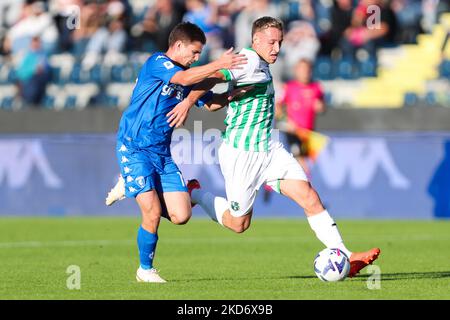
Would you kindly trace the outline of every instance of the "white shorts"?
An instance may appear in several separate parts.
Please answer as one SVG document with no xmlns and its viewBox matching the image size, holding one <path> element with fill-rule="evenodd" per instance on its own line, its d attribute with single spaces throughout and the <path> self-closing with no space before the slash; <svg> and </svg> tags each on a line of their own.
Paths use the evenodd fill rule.
<svg viewBox="0 0 450 320">
<path fill-rule="evenodd" d="M 302 167 L 292 155 L 286 151 L 280 142 L 273 142 L 269 152 L 257 152 L 240 150 L 222 142 L 218 152 L 220 167 L 225 180 L 226 193 L 231 215 L 237 217 L 243 216 L 249 212 L 252 207 L 256 197 L 257 192 L 263 183 L 270 185 L 275 191 L 280 192 L 279 184 L 279 180 L 286 179 L 309 181 Z"/>
</svg>

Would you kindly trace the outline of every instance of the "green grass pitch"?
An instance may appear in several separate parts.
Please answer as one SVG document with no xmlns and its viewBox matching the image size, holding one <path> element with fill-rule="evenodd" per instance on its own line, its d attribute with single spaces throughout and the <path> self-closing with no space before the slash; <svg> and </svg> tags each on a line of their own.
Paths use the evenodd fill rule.
<svg viewBox="0 0 450 320">
<path fill-rule="evenodd" d="M 368 289 L 368 283 L 374 283 L 365 269 L 358 277 L 335 283 L 325 283 L 316 278 L 312 265 L 314 257 L 324 247 L 316 238 L 304 219 L 256 219 L 249 230 L 242 234 L 235 234 L 206 219 L 193 218 L 186 226 L 175 226 L 165 221 L 161 222 L 155 264 L 168 284 L 144 284 L 135 282 L 135 272 L 138 265 L 136 235 L 139 220 L 135 218 L 0 218 L 0 299 L 173 299 L 177 300 L 254 299 L 270 300 L 275 299 L 299 300 L 304 299 L 450 299 L 450 221 L 368 221 L 338 220 L 339 227 L 347 246 L 350 250 L 358 251 L 378 246 L 382 249 L 381 257 L 374 263 L 381 269 L 380 289 Z M 70 265 L 79 266 L 81 289 L 67 289 L 67 280 L 72 275 L 65 272 Z"/>
</svg>

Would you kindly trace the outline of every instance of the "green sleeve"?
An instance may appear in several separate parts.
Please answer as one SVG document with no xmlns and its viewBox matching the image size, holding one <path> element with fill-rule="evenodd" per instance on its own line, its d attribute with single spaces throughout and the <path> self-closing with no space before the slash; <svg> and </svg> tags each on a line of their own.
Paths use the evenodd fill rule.
<svg viewBox="0 0 450 320">
<path fill-rule="evenodd" d="M 227 81 L 231 81 L 232 79 L 232 75 L 230 71 L 226 69 L 220 69 L 222 70 L 218 70 L 225 76 L 225 80 Z"/>
</svg>

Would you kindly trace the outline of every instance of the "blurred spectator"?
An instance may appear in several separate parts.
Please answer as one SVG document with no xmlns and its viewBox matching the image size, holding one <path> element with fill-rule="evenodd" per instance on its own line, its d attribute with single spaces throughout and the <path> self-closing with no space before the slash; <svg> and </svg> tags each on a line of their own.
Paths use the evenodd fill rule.
<svg viewBox="0 0 450 320">
<path fill-rule="evenodd" d="M 207 39 L 206 45 L 204 46 L 201 57 L 197 64 L 204 64 L 208 62 L 211 51 L 214 52 L 223 48 L 222 31 L 218 23 L 218 6 L 215 0 L 211 0 L 208 2 L 205 0 L 186 0 L 185 3 L 187 11 L 183 17 L 183 21 L 187 21 L 195 24 L 199 26 L 205 34 Z"/>
<path fill-rule="evenodd" d="M 316 35 L 316 33 L 313 27 L 309 22 L 303 21 L 294 21 L 289 24 L 287 33 L 286 33 L 282 47 L 283 67 L 287 77 L 291 78 L 294 76 L 293 72 L 298 61 L 304 59 L 314 62 L 317 54 L 320 48 L 320 43 Z"/>
<path fill-rule="evenodd" d="M 445 12 L 449 12 L 450 8 L 450 0 L 422 0 L 422 10 L 423 14 L 422 18 L 421 25 L 424 31 L 431 34 L 433 26 L 437 23 L 438 18 L 440 14 Z"/>
<path fill-rule="evenodd" d="M 58 38 L 58 32 L 52 17 L 46 10 L 46 4 L 42 1 L 38 1 L 32 2 L 28 0 L 29 3 L 25 4 L 23 8 L 22 15 L 19 21 L 11 27 L 6 36 L 5 43 L 5 51 L 12 53 L 14 57 L 23 50 L 27 50 L 30 46 L 31 39 L 36 36 L 40 36 L 42 49 L 48 53 L 52 53 L 56 47 Z"/>
<path fill-rule="evenodd" d="M 243 9 L 237 16 L 235 23 L 235 47 L 239 50 L 246 47 L 250 46 L 252 41 L 251 37 L 251 33 L 252 23 L 257 19 L 263 16 L 269 16 L 282 19 L 282 8 L 269 0 L 245 0 L 240 3 L 243 5 Z"/>
<path fill-rule="evenodd" d="M 352 18 L 353 10 L 352 0 L 334 0 L 334 3 L 331 9 L 331 23 L 332 27 L 327 35 L 322 42 L 322 51 L 326 54 L 330 54 L 338 45 L 343 35 L 345 30 L 350 27 Z"/>
<path fill-rule="evenodd" d="M 5 53 L 4 50 L 3 45 L 7 31 L 19 20 L 22 10 L 24 0 L 2 0 L 0 3 L 0 55 Z"/>
<path fill-rule="evenodd" d="M 53 12 L 56 25 L 58 29 L 59 36 L 58 47 L 59 51 L 68 51 L 72 49 L 72 38 L 71 33 L 79 26 L 81 17 L 80 16 L 80 10 L 83 4 L 83 0 L 54 0 L 51 4 L 50 10 Z"/>
<path fill-rule="evenodd" d="M 82 17 L 80 20 L 79 27 L 74 30 L 72 34 L 72 53 L 79 57 L 84 55 L 89 44 L 92 40 L 94 36 L 99 30 L 104 23 L 104 19 L 106 18 L 106 7 L 103 5 L 91 0 L 87 1 L 85 0 L 80 10 L 80 17 Z"/>
<path fill-rule="evenodd" d="M 344 57 L 354 58 L 357 49 L 363 49 L 368 53 L 370 57 L 376 58 L 376 50 L 381 46 L 391 45 L 395 43 L 395 36 L 397 29 L 397 21 L 394 13 L 390 7 L 386 5 L 383 0 L 361 0 L 353 13 L 351 26 L 344 31 L 344 36 L 341 40 L 340 45 Z M 373 7 L 378 9 L 372 12 Z"/>
<path fill-rule="evenodd" d="M 306 140 L 309 134 L 303 134 L 302 129 L 307 130 L 304 132 L 314 131 L 316 114 L 325 112 L 324 93 L 319 83 L 312 80 L 312 62 L 306 59 L 301 59 L 295 64 L 294 79 L 287 82 L 285 86 L 283 95 L 277 104 L 276 109 L 276 115 L 278 119 L 282 118 L 285 112 L 286 116 L 286 122 L 285 129 L 288 143 L 290 147 L 290 152 L 295 156 L 306 172 L 309 172 L 306 159 L 309 155 Z"/>
<path fill-rule="evenodd" d="M 422 31 L 421 28 L 420 23 L 422 16 L 421 4 L 421 0 L 393 0 L 391 3 L 391 7 L 395 14 L 398 22 L 398 30 L 397 39 L 396 39 L 398 43 L 415 43 L 417 35 Z"/>
<path fill-rule="evenodd" d="M 148 52 L 161 51 L 165 52 L 168 47 L 168 38 L 171 31 L 178 23 L 182 21 L 183 11 L 173 0 L 156 0 L 153 6 L 148 9 L 146 13 L 143 21 L 133 26 L 131 31 L 132 35 L 135 39 L 135 47 L 139 50 Z"/>
<path fill-rule="evenodd" d="M 32 38 L 29 50 L 25 55 L 17 67 L 16 72 L 19 88 L 19 92 L 24 102 L 30 105 L 35 106 L 40 103 L 45 95 L 46 86 L 50 78 L 50 68 L 48 63 L 47 54 L 42 48 L 41 41 L 39 37 Z"/>
<path fill-rule="evenodd" d="M 82 63 L 84 68 L 88 69 L 92 67 L 101 60 L 104 53 L 106 61 L 115 60 L 115 56 L 120 53 L 125 51 L 127 42 L 127 35 L 124 27 L 124 22 L 125 6 L 118 0 L 114 0 L 101 5 L 94 1 L 89 3 L 82 7 L 81 12 L 81 28 L 74 31 L 75 49 L 75 53 L 81 56 L 84 55 Z"/>
</svg>

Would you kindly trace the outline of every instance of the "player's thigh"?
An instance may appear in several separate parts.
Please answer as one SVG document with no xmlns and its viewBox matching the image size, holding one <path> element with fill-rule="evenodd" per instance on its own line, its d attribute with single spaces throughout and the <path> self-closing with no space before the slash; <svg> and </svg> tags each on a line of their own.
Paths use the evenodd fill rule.
<svg viewBox="0 0 450 320">
<path fill-rule="evenodd" d="M 261 154 L 249 152 L 246 152 L 227 146 L 224 142 L 219 150 L 219 160 L 222 173 L 224 177 L 226 193 L 231 216 L 236 218 L 244 216 L 251 211 L 256 197 L 263 161 Z"/>
<path fill-rule="evenodd" d="M 175 224 L 183 224 L 187 223 L 190 218 L 192 214 L 191 203 L 190 195 L 186 192 L 165 192 L 160 195 L 167 211 L 171 221 Z"/>
<path fill-rule="evenodd" d="M 145 229 L 150 232 L 155 233 L 158 228 L 161 215 L 161 206 L 158 195 L 155 189 L 148 191 L 142 192 L 136 195 L 136 200 L 141 211 L 142 217 L 142 223 Z"/>
<path fill-rule="evenodd" d="M 176 224 L 182 224 L 187 222 L 191 216 L 191 203 L 186 184 L 183 176 L 181 172 L 175 164 L 173 163 L 166 166 L 167 172 L 160 174 L 156 184 L 156 188 L 159 194 L 162 195 L 162 199 L 171 221 Z"/>
</svg>

